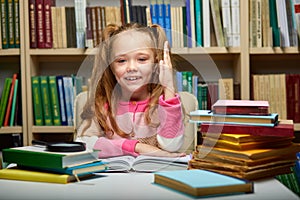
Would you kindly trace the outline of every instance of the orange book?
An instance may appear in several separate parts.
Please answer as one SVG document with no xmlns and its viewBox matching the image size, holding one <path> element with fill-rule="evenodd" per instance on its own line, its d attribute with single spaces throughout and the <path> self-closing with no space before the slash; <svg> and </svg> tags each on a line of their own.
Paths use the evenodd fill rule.
<svg viewBox="0 0 300 200">
<path fill-rule="evenodd" d="M 14 91 L 16 79 L 17 79 L 17 73 L 13 74 L 12 82 L 9 96 L 6 112 L 4 121 L 3 126 L 7 126 L 9 125 L 9 121 L 11 112 L 12 103 Z"/>
</svg>

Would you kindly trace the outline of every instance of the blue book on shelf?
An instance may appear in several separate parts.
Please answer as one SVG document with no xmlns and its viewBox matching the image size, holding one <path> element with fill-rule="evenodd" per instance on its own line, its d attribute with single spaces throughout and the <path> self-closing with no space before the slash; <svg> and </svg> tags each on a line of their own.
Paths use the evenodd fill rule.
<svg viewBox="0 0 300 200">
<path fill-rule="evenodd" d="M 185 193 L 189 195 L 200 197 L 204 197 L 220 195 L 227 195 L 249 193 L 253 193 L 254 191 L 253 182 L 213 172 L 205 170 L 192 169 L 194 170 L 180 170 L 166 171 L 156 172 L 154 175 L 154 183 Z"/>
<path fill-rule="evenodd" d="M 164 0 L 165 8 L 165 30 L 167 38 L 169 42 L 170 47 L 172 47 L 172 35 L 171 18 L 171 9 L 170 0 Z"/>
<path fill-rule="evenodd" d="M 157 0 L 158 10 L 158 23 L 161 27 L 165 28 L 165 5 L 163 0 Z"/>
<path fill-rule="evenodd" d="M 151 16 L 152 24 L 158 24 L 158 5 L 156 0 L 150 0 L 150 12 Z"/>
<path fill-rule="evenodd" d="M 192 37 L 191 22 L 191 18 L 190 3 L 191 0 L 186 0 L 186 21 L 187 37 L 187 46 L 188 48 L 192 48 Z"/>
<path fill-rule="evenodd" d="M 195 21 L 196 27 L 195 25 L 196 29 L 196 44 L 197 48 L 199 46 L 203 46 L 202 33 L 202 13 L 203 15 L 202 10 L 202 1 L 200 0 L 195 0 Z"/>
<path fill-rule="evenodd" d="M 66 113 L 65 96 L 64 91 L 63 80 L 63 76 L 56 76 L 57 82 L 58 93 L 59 99 L 60 110 L 61 122 L 62 125 L 66 126 L 68 125 Z"/>
<path fill-rule="evenodd" d="M 190 120 L 191 122 L 204 123 L 212 123 L 235 124 L 246 125 L 267 126 L 274 127 L 278 122 L 278 115 L 277 113 L 273 113 L 266 115 L 238 115 L 234 114 L 234 115 L 215 114 L 210 110 L 198 110 L 190 112 Z"/>
</svg>

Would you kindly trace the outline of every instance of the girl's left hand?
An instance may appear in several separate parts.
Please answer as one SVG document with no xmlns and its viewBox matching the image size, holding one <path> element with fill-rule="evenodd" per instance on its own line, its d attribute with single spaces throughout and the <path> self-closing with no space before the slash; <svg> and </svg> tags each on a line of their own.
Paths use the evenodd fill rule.
<svg viewBox="0 0 300 200">
<path fill-rule="evenodd" d="M 168 46 L 168 42 L 167 40 L 164 44 L 164 53 L 163 60 L 160 60 L 159 64 L 160 70 L 159 78 L 160 82 L 165 89 L 164 90 L 165 100 L 171 98 L 175 96 L 174 84 L 173 79 L 173 69 L 170 57 Z"/>
</svg>

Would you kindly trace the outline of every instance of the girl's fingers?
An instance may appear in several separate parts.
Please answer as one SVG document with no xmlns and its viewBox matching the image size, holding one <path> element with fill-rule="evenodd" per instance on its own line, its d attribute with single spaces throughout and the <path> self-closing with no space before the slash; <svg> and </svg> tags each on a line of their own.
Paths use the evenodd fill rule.
<svg viewBox="0 0 300 200">
<path fill-rule="evenodd" d="M 172 68 L 171 61 L 170 63 L 170 58 L 168 46 L 168 41 L 165 41 L 164 46 L 164 63 L 167 64 L 168 67 L 171 68 Z"/>
</svg>

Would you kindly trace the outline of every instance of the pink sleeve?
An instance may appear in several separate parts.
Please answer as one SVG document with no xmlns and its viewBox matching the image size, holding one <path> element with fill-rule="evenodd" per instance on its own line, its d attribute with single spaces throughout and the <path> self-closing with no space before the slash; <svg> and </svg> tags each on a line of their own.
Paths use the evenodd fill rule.
<svg viewBox="0 0 300 200">
<path fill-rule="evenodd" d="M 138 156 L 138 154 L 134 151 L 135 149 L 135 145 L 139 142 L 136 140 L 130 140 L 122 138 L 113 139 L 109 139 L 105 137 L 99 137 L 94 146 L 95 151 L 96 150 L 100 150 L 99 154 L 98 155 L 99 158 L 104 158 L 116 156 L 126 155 L 130 154 L 128 155 Z"/>
</svg>

